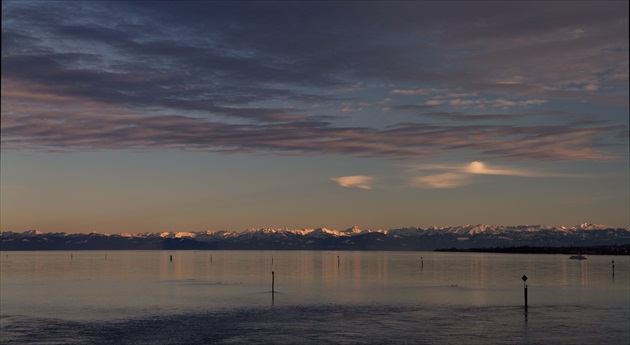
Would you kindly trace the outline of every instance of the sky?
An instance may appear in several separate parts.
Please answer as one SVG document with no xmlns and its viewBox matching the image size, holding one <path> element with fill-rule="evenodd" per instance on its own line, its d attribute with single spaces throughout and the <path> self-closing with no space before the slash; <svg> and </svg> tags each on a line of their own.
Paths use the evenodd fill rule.
<svg viewBox="0 0 630 345">
<path fill-rule="evenodd" d="M 619 227 L 630 227 L 628 1 L 533 2 L 380 2 L 18 1 L 2 1 L 1 231 L 133 233 L 170 231 L 243 230 L 250 228 L 344 228 L 381 229 L 475 224 L 571 226 L 586 222 Z"/>
</svg>

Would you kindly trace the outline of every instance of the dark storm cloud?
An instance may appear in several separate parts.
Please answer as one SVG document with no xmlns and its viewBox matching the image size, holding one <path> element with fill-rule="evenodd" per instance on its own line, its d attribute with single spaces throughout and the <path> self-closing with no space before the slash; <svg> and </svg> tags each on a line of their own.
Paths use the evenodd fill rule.
<svg viewBox="0 0 630 345">
<path fill-rule="evenodd" d="M 550 100 L 585 100 L 599 105 L 627 106 L 628 6 L 625 2 L 532 3 L 518 2 L 153 2 L 28 2 L 4 1 L 3 5 L 2 84 L 3 112 L 2 147 L 63 150 L 172 148 L 198 150 L 259 151 L 298 154 L 342 154 L 399 158 L 425 157 L 463 148 L 485 155 L 517 159 L 613 159 L 607 145 L 618 146 L 617 134 L 628 129 L 623 124 L 574 122 L 585 118 L 579 113 L 552 117 L 562 125 L 532 125 L 513 121 L 554 113 L 549 111 L 489 112 L 471 111 L 465 107 L 516 108 L 544 104 Z M 387 128 L 364 127 L 359 113 L 352 118 L 354 125 L 338 125 L 338 115 L 329 111 L 344 101 L 373 102 L 343 92 L 359 82 L 393 86 L 395 96 L 419 96 L 418 88 L 433 88 L 424 103 L 393 104 L 390 109 L 454 123 L 447 124 L 409 123 Z M 460 121 L 501 121 L 502 125 L 467 126 Z"/>
</svg>

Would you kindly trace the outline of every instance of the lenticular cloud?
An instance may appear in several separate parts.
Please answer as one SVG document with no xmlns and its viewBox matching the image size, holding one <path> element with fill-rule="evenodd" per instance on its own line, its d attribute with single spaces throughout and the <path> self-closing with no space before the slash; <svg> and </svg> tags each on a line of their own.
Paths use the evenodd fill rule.
<svg viewBox="0 0 630 345">
<path fill-rule="evenodd" d="M 334 178 L 330 179 L 336 182 L 341 186 L 344 187 L 354 187 L 362 189 L 368 189 L 366 190 L 372 189 L 375 178 L 368 176 L 357 175 L 353 176 L 349 176 Z"/>
<path fill-rule="evenodd" d="M 466 168 L 466 172 L 473 174 L 498 175 L 520 176 L 525 177 L 530 177 L 541 176 L 541 174 L 537 172 L 532 171 L 528 171 L 517 169 L 504 168 L 500 169 L 490 167 L 483 163 L 479 161 L 474 161 L 469 164 Z"/>
<path fill-rule="evenodd" d="M 417 166 L 410 170 L 416 175 L 408 179 L 412 187 L 425 188 L 455 188 L 474 183 L 475 175 L 496 175 L 526 177 L 543 177 L 568 176 L 536 170 L 510 167 L 502 166 L 504 167 L 491 166 L 480 161 L 474 161 L 466 165 L 439 165 Z"/>
</svg>

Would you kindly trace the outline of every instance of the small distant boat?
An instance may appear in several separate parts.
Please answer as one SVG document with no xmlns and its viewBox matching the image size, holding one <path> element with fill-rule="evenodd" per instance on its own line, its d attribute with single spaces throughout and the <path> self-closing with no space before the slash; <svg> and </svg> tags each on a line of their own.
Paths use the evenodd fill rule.
<svg viewBox="0 0 630 345">
<path fill-rule="evenodd" d="M 574 255 L 570 256 L 570 259 L 579 260 L 585 260 L 587 259 L 584 255 L 580 254 L 576 255 Z"/>
</svg>

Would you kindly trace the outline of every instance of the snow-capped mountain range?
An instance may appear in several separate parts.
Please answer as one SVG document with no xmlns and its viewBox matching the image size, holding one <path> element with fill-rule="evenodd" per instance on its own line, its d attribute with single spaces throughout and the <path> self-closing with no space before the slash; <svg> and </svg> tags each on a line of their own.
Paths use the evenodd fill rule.
<svg viewBox="0 0 630 345">
<path fill-rule="evenodd" d="M 350 250 L 432 250 L 440 248 L 480 248 L 514 246 L 586 246 L 630 244 L 630 228 L 617 228 L 601 225 L 585 223 L 570 228 L 539 225 L 498 226 L 485 224 L 447 227 L 405 228 L 382 230 L 363 230 L 355 226 L 344 230 L 336 230 L 323 228 L 309 229 L 277 229 L 273 228 L 251 229 L 241 232 L 218 231 L 142 233 L 135 234 L 123 233 L 113 235 L 93 233 L 85 234 L 53 233 L 44 233 L 34 230 L 23 232 L 4 231 L 0 233 L 0 250 L 29 250 L 136 249 L 239 249 Z"/>
</svg>

